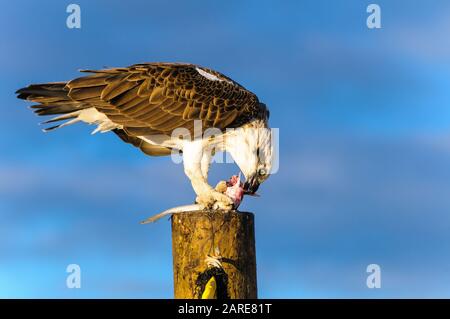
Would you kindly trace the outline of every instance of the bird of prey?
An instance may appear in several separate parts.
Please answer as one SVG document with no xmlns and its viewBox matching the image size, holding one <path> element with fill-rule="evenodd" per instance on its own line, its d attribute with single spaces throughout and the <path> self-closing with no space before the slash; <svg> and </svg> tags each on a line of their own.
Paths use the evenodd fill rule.
<svg viewBox="0 0 450 319">
<path fill-rule="evenodd" d="M 182 154 L 185 173 L 190 180 L 197 196 L 196 201 L 206 207 L 228 210 L 233 209 L 233 199 L 209 185 L 207 179 L 212 157 L 216 151 L 225 151 L 230 154 L 244 175 L 245 181 L 242 187 L 245 194 L 254 194 L 261 183 L 267 179 L 272 167 L 272 136 L 268 124 L 269 112 L 266 106 L 258 100 L 256 95 L 228 77 L 211 69 L 192 64 L 182 63 L 144 63 L 122 68 L 114 68 L 98 70 L 80 70 L 89 74 L 66 82 L 56 82 L 30 85 L 17 91 L 18 98 L 38 103 L 31 106 L 37 115 L 54 117 L 44 123 L 60 123 L 43 130 L 49 131 L 79 122 L 97 125 L 93 133 L 111 131 L 120 137 L 123 141 L 141 149 L 146 154 L 152 156 L 164 156 L 177 152 Z"/>
</svg>

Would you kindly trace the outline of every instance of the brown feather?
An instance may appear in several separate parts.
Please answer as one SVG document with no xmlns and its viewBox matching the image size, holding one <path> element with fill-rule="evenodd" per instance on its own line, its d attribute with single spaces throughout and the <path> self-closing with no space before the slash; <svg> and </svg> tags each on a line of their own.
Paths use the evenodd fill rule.
<svg viewBox="0 0 450 319">
<path fill-rule="evenodd" d="M 124 81 L 119 81 L 114 81 L 108 84 L 104 89 L 101 94 L 100 98 L 107 101 L 112 99 L 117 96 L 121 94 L 138 85 L 138 82 Z"/>
</svg>

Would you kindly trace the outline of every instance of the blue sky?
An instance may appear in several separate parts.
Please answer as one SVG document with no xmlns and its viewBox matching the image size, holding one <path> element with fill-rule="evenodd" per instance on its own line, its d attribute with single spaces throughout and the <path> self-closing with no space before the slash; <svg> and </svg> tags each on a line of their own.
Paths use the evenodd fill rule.
<svg viewBox="0 0 450 319">
<path fill-rule="evenodd" d="M 427 297 L 450 297 L 450 63 L 450 4 L 446 1 L 376 1 L 382 9 L 382 30 L 370 30 L 365 26 L 367 1 L 170 1 L 76 1 L 82 9 L 82 29 L 73 31 L 65 27 L 67 1 L 20 1 L 2 4 L 0 15 L 0 108 L 2 116 L 2 133 L 0 137 L 0 297 L 104 297 L 171 298 L 172 292 L 170 225 L 167 221 L 144 227 L 138 221 L 167 208 L 193 201 L 194 195 L 182 169 L 167 158 L 148 158 L 111 134 L 90 136 L 91 127 L 77 125 L 49 134 L 41 133 L 37 119 L 13 93 L 29 83 L 67 80 L 77 76 L 77 69 L 123 66 L 146 61 L 186 61 L 218 69 L 253 91 L 271 110 L 271 126 L 280 129 L 280 170 L 261 187 L 261 197 L 245 199 L 241 209 L 255 212 L 259 295 L 266 298 Z M 77 262 L 82 268 L 82 289 L 66 289 L 66 265 Z M 382 266 L 382 289 L 367 289 L 365 268 L 373 262 Z M 211 180 L 216 181 L 238 171 L 233 165 L 214 165 Z"/>
</svg>

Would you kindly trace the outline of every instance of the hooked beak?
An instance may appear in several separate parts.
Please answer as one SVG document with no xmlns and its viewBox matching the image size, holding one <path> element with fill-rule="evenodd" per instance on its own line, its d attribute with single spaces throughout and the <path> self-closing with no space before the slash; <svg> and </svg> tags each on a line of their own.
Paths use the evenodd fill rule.
<svg viewBox="0 0 450 319">
<path fill-rule="evenodd" d="M 251 195 L 257 196 L 256 192 L 258 189 L 260 184 L 256 178 L 252 177 L 245 182 L 243 187 L 245 196 L 246 195 Z"/>
</svg>

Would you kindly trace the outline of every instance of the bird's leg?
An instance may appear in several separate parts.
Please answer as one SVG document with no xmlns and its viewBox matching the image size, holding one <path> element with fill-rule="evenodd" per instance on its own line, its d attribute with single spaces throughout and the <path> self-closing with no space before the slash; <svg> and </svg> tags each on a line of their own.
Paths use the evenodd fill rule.
<svg viewBox="0 0 450 319">
<path fill-rule="evenodd" d="M 207 182 L 208 178 L 208 174 L 211 162 L 211 159 L 214 154 L 212 149 L 208 147 L 204 150 L 201 160 L 201 167 L 202 175 Z M 219 192 L 221 193 L 225 193 L 227 189 L 227 185 L 226 181 L 223 180 L 218 182 L 218 183 L 214 189 Z"/>
<path fill-rule="evenodd" d="M 210 208 L 228 210 L 232 210 L 233 201 L 226 195 L 217 191 L 210 186 L 207 181 L 207 167 L 209 167 L 209 160 L 212 155 L 205 154 L 205 158 L 203 158 L 205 149 L 204 148 L 201 140 L 188 143 L 183 147 L 183 160 L 185 173 L 191 181 L 194 190 L 197 195 L 196 201 L 205 207 Z M 208 165 L 205 165 L 206 158 Z M 202 158 L 204 163 L 202 166 Z"/>
<path fill-rule="evenodd" d="M 200 163 L 202 175 L 207 182 L 208 179 L 208 175 L 209 169 L 211 162 L 212 155 L 211 150 L 207 147 L 205 148 L 204 148 Z"/>
</svg>

